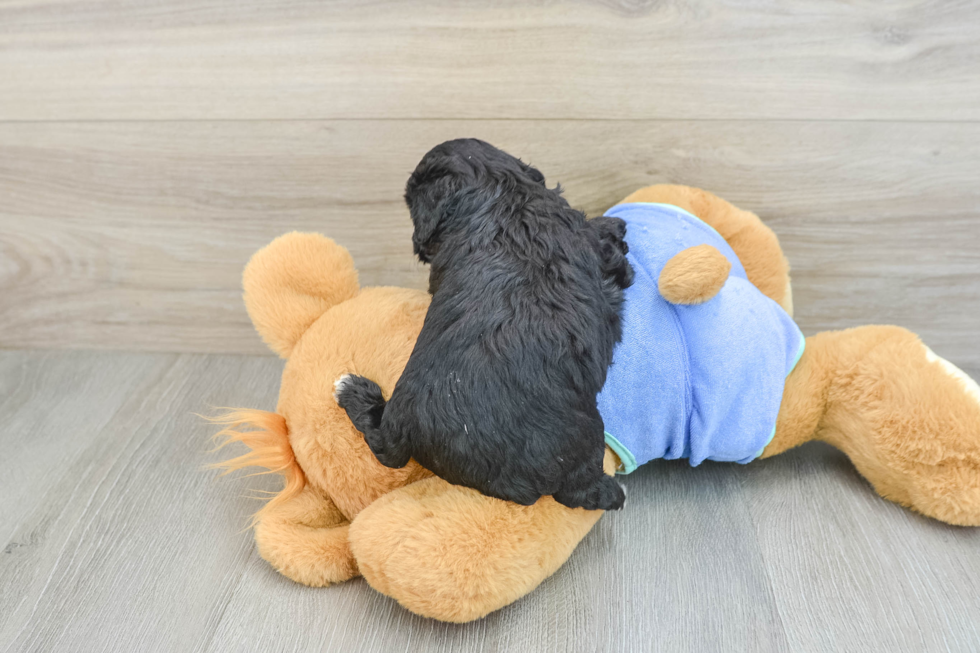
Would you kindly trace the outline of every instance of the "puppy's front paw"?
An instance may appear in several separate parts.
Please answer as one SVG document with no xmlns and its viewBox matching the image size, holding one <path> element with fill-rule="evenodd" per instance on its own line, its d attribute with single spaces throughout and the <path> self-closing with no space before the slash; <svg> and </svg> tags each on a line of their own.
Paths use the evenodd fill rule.
<svg viewBox="0 0 980 653">
<path fill-rule="evenodd" d="M 345 374 L 336 380 L 334 387 L 334 398 L 339 406 L 345 410 L 354 426 L 363 433 L 369 430 L 377 429 L 380 425 L 386 403 L 380 386 L 367 378 L 351 374 Z"/>
<path fill-rule="evenodd" d="M 350 374 L 345 374 L 337 379 L 334 384 L 334 391 L 333 396 L 336 402 L 343 408 L 344 406 L 342 403 L 341 396 L 344 392 L 345 388 L 349 386 L 350 382 L 354 375 Z"/>
</svg>

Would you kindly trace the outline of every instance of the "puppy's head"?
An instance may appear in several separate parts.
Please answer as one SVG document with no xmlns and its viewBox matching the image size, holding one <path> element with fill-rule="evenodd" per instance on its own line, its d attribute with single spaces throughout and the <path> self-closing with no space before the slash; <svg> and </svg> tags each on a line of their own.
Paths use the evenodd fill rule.
<svg viewBox="0 0 980 653">
<path fill-rule="evenodd" d="M 445 142 L 433 148 L 423 157 L 407 183 L 405 197 L 414 225 L 413 242 L 414 252 L 422 262 L 429 263 L 439 249 L 442 234 L 456 226 L 465 216 L 478 211 L 506 189 L 512 190 L 524 187 L 544 188 L 545 178 L 538 170 L 485 142 L 475 139 L 458 139 Z"/>
</svg>

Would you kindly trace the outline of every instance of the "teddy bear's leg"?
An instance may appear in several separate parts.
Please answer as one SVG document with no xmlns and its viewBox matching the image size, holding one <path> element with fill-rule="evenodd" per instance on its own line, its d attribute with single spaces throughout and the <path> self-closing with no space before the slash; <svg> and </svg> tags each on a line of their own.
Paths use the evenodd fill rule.
<svg viewBox="0 0 980 653">
<path fill-rule="evenodd" d="M 726 201 L 704 190 L 686 186 L 664 184 L 642 188 L 627 196 L 621 203 L 640 202 L 663 203 L 678 206 L 696 216 L 714 228 L 731 246 L 745 269 L 748 278 L 759 290 L 782 306 L 789 314 L 793 315 L 793 307 L 788 262 L 783 254 L 776 236 L 755 214 L 739 209 Z"/>
<path fill-rule="evenodd" d="M 837 332 L 822 333 L 808 339 L 805 354 L 787 380 L 775 437 L 762 455 L 766 458 L 810 439 L 821 439 L 844 451 L 858 470 L 882 496 L 931 517 L 957 525 L 980 525 L 980 387 L 955 367 L 934 355 L 913 333 L 898 327 L 869 326 Z"/>
<path fill-rule="evenodd" d="M 371 586 L 394 599 L 414 613 L 444 621 L 463 622 L 478 619 L 526 595 L 560 567 L 600 517 L 603 512 L 568 508 L 545 496 L 530 507 L 487 497 L 469 488 L 451 485 L 434 476 L 391 492 L 370 505 L 355 518 L 350 527 L 351 546 L 362 574 Z M 608 449 L 603 467 L 610 475 L 619 461 Z"/>
<path fill-rule="evenodd" d="M 295 581 L 312 586 L 323 586 L 347 580 L 358 574 L 357 565 L 352 555 L 348 536 L 349 524 L 331 500 L 307 484 L 299 494 L 280 503 L 271 505 L 259 513 L 255 526 L 255 538 L 260 555 L 282 574 Z"/>
</svg>

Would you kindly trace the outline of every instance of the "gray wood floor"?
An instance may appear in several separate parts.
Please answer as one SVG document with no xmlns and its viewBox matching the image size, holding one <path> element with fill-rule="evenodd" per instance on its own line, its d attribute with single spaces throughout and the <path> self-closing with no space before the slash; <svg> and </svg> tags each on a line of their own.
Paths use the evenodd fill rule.
<svg viewBox="0 0 980 653">
<path fill-rule="evenodd" d="M 920 517 L 879 499 L 840 453 L 821 445 L 807 446 L 778 458 L 745 466 L 710 464 L 692 469 L 682 462 L 651 464 L 628 478 L 629 510 L 604 516 L 565 566 L 531 595 L 481 621 L 459 627 L 417 618 L 358 580 L 326 589 L 309 589 L 282 578 L 257 556 L 245 524 L 256 503 L 246 496 L 274 484 L 273 478 L 219 478 L 202 467 L 216 458 L 208 452 L 210 428 L 193 415 L 223 405 L 274 407 L 281 363 L 269 357 L 209 355 L 23 351 L 0 353 L 0 625 L 0 650 L 5 651 L 637 651 L 976 651 L 980 645 L 980 529 L 954 528 Z"/>
</svg>

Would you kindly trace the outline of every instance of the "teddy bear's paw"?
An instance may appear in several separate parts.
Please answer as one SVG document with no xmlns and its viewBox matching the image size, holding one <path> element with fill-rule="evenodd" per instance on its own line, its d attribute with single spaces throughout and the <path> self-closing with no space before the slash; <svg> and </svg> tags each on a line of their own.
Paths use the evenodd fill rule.
<svg viewBox="0 0 980 653">
<path fill-rule="evenodd" d="M 980 402 L 976 383 L 952 364 L 937 356 L 912 333 L 897 327 L 864 327 L 850 332 L 841 332 L 840 339 L 864 337 L 876 345 L 865 351 L 832 391 L 836 416 L 847 419 L 833 424 L 831 443 L 845 451 L 858 469 L 882 496 L 931 517 L 948 523 L 967 526 L 980 526 Z"/>
<path fill-rule="evenodd" d="M 980 385 L 959 368 L 943 358 L 935 354 L 929 347 L 924 345 L 926 358 L 931 363 L 938 363 L 945 373 L 958 384 L 965 393 L 980 407 Z"/>
<path fill-rule="evenodd" d="M 314 528 L 272 520 L 268 520 L 256 528 L 256 542 L 260 555 L 278 571 L 292 580 L 313 587 L 322 587 L 348 580 L 358 574 L 357 566 L 350 552 L 347 524 L 323 528 Z"/>
<path fill-rule="evenodd" d="M 390 492 L 357 515 L 350 527 L 351 548 L 361 572 L 370 585 L 417 614 L 444 621 L 461 622 L 475 620 L 524 596 L 559 568 L 603 513 L 565 507 L 546 496 L 529 507 L 487 497 L 472 489 L 451 485 L 435 476 Z"/>
<path fill-rule="evenodd" d="M 906 469 L 916 482 L 909 483 L 910 502 L 914 508 L 927 515 L 958 525 L 980 526 L 980 386 L 960 369 L 922 344 L 928 366 L 923 373 L 923 383 L 936 395 L 927 403 L 914 400 L 909 402 L 914 409 L 909 411 L 909 423 L 915 425 L 918 437 L 906 437 L 901 455 Z"/>
</svg>

